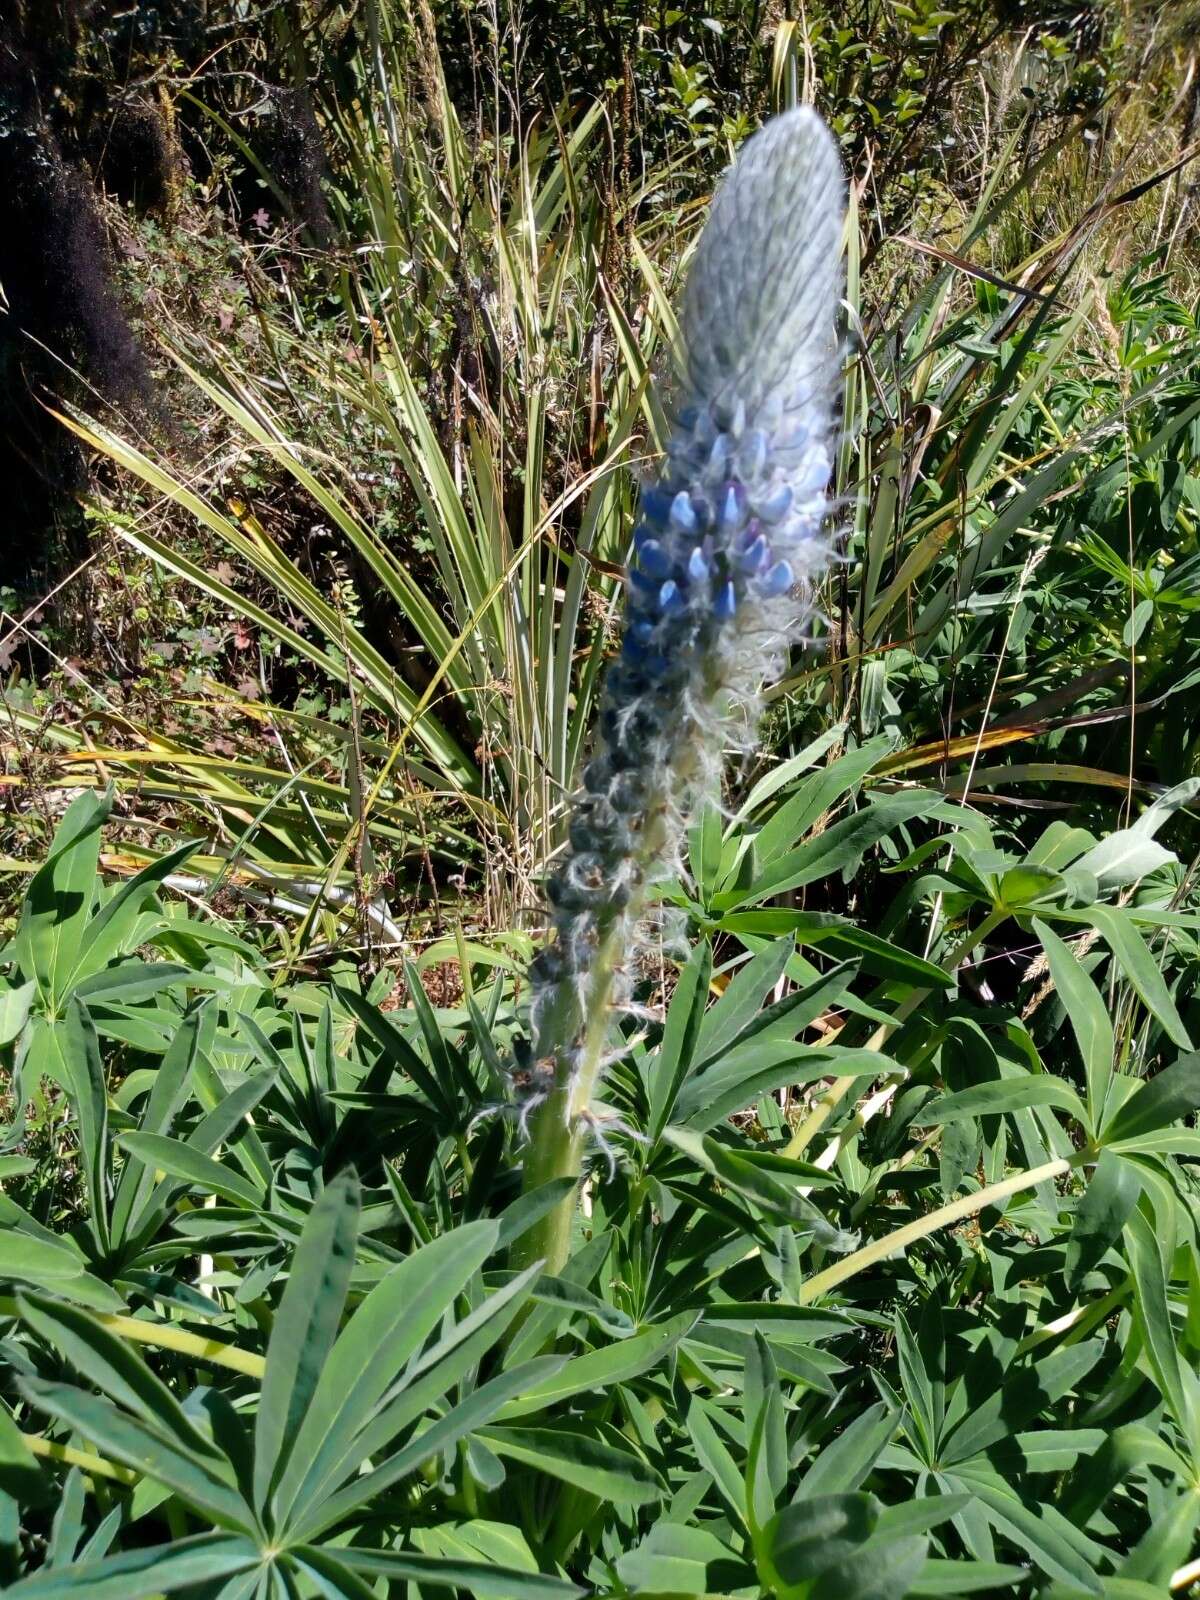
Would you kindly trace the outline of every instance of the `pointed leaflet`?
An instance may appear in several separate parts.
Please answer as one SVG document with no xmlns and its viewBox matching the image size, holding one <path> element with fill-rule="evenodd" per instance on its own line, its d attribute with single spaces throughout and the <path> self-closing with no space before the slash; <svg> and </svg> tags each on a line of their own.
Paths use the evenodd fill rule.
<svg viewBox="0 0 1200 1600">
<path fill-rule="evenodd" d="M 78 958 L 81 939 L 95 899 L 101 827 L 110 812 L 111 798 L 84 791 L 71 803 L 56 832 L 48 859 L 30 880 L 11 951 L 23 975 L 36 980 L 43 1008 L 54 1017 Z"/>
<path fill-rule="evenodd" d="M 1107 1007 L 1096 986 L 1080 964 L 1074 953 L 1046 924 L 1034 919 L 1032 926 L 1045 951 L 1051 976 L 1076 1038 L 1084 1065 L 1091 1133 L 1095 1133 L 1102 1121 L 1114 1060 L 1114 1034 Z"/>
<path fill-rule="evenodd" d="M 186 842 L 152 862 L 111 896 L 87 925 L 80 942 L 78 960 L 72 976 L 74 983 L 101 970 L 122 951 L 125 941 L 130 938 L 145 905 L 165 879 L 188 859 L 199 848 L 200 840 Z"/>
<path fill-rule="evenodd" d="M 20 1388 L 32 1404 L 56 1417 L 97 1445 L 104 1455 L 171 1489 L 189 1504 L 202 1510 L 210 1520 L 225 1528 L 245 1532 L 252 1524 L 252 1512 L 226 1478 L 217 1476 L 215 1458 L 202 1459 L 157 1428 L 124 1413 L 106 1399 L 70 1385 L 21 1380 Z"/>
<path fill-rule="evenodd" d="M 3 1592 L 14 1600 L 144 1600 L 198 1584 L 211 1583 L 259 1564 L 258 1548 L 246 1537 L 207 1533 L 165 1544 L 126 1551 L 95 1562 L 85 1561 L 64 1567 L 46 1569 L 10 1586 Z"/>
<path fill-rule="evenodd" d="M 1078 914 L 1094 926 L 1106 941 L 1117 963 L 1151 1015 L 1179 1048 L 1191 1051 L 1192 1043 L 1157 963 L 1138 931 L 1132 916 L 1126 909 L 1098 903 Z"/>
<path fill-rule="evenodd" d="M 369 1457 L 374 1457 L 460 1381 L 501 1338 L 528 1298 L 539 1269 L 537 1263 L 493 1293 L 412 1362 L 400 1381 L 390 1388 L 381 1406 L 371 1409 L 368 1420 L 339 1452 L 323 1449 L 303 1485 L 303 1503 L 307 1507 L 355 1471 Z"/>
<path fill-rule="evenodd" d="M 649 1088 L 650 1114 L 646 1132 L 651 1144 L 659 1138 L 671 1115 L 677 1095 L 691 1068 L 707 1002 L 712 968 L 711 948 L 706 938 L 697 944 L 679 978 L 672 996 L 659 1048 L 651 1063 Z"/>
<path fill-rule="evenodd" d="M 571 1600 L 587 1592 L 578 1586 L 549 1575 L 528 1573 L 495 1565 L 452 1560 L 405 1551 L 374 1550 L 352 1547 L 339 1550 L 339 1559 L 356 1571 L 389 1578 L 397 1585 L 406 1580 L 418 1585 L 459 1588 L 484 1600 Z M 315 1552 L 305 1549 L 305 1558 L 310 1560 Z"/>
<path fill-rule="evenodd" d="M 278 1486 L 277 1509 L 282 1518 L 310 1484 L 319 1480 L 325 1464 L 337 1459 L 370 1416 L 379 1400 L 496 1246 L 499 1227 L 493 1220 L 464 1225 L 428 1243 L 391 1270 L 371 1291 L 351 1316 L 328 1357 L 300 1429 L 296 1448 Z"/>
<path fill-rule="evenodd" d="M 199 1456 L 214 1459 L 213 1445 L 194 1427 L 171 1392 L 133 1350 L 85 1311 L 33 1294 L 18 1297 L 22 1319 L 83 1376 L 119 1404 Z"/>
<path fill-rule="evenodd" d="M 293 1257 L 290 1275 L 274 1320 L 255 1429 L 254 1491 L 256 1508 L 261 1511 L 290 1457 L 306 1412 L 335 1339 L 349 1285 L 359 1224 L 360 1194 L 357 1176 L 351 1169 L 334 1180 L 313 1207 Z"/>
<path fill-rule="evenodd" d="M 1113 1146 L 1157 1132 L 1200 1108 L 1200 1052 L 1184 1056 L 1140 1085 L 1115 1113 L 1100 1136 L 1106 1146 Z"/>
<path fill-rule="evenodd" d="M 1065 1261 L 1065 1273 L 1068 1290 L 1072 1293 L 1078 1292 L 1086 1275 L 1119 1239 L 1127 1219 L 1139 1195 L 1140 1185 L 1136 1167 L 1108 1149 L 1101 1152 L 1086 1191 L 1077 1204 Z"/>
<path fill-rule="evenodd" d="M 480 1387 L 472 1390 L 427 1428 L 420 1431 L 395 1454 L 354 1479 L 304 1519 L 301 1536 L 308 1538 L 335 1525 L 366 1502 L 377 1504 L 382 1493 L 411 1474 L 432 1457 L 443 1452 L 493 1418 L 498 1411 L 527 1385 L 531 1386 L 557 1370 L 565 1358 L 548 1355 L 504 1371 Z"/>
<path fill-rule="evenodd" d="M 89 1201 L 89 1223 L 101 1254 L 107 1252 L 109 1245 L 108 1198 L 107 1093 L 96 1030 L 89 1014 L 81 1002 L 72 999 L 60 1031 L 60 1039 L 68 1087 L 79 1124 L 79 1149 Z"/>
<path fill-rule="evenodd" d="M 157 1070 L 140 1125 L 139 1132 L 163 1135 L 168 1134 L 175 1117 L 189 1090 L 189 1081 L 198 1045 L 200 1013 L 195 1011 L 184 1019 Z M 155 1172 L 136 1159 L 127 1159 L 118 1182 L 112 1209 L 111 1229 L 114 1239 L 120 1241 L 154 1185 Z"/>
</svg>

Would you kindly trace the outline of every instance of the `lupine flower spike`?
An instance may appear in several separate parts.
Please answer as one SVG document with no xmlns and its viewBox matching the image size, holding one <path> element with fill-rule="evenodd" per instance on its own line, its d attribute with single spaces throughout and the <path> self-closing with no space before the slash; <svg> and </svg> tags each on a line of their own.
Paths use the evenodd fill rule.
<svg viewBox="0 0 1200 1600">
<path fill-rule="evenodd" d="M 690 819 L 706 797 L 718 793 L 724 751 L 753 743 L 761 691 L 810 614 L 812 586 L 830 560 L 827 522 L 838 356 L 834 330 L 841 282 L 842 178 L 835 142 L 816 113 L 801 108 L 777 117 L 748 142 L 718 191 L 688 274 L 683 304 L 673 427 L 661 475 L 644 490 L 634 536 L 622 646 L 606 680 L 597 751 L 586 768 L 561 867 L 547 885 L 555 937 L 533 965 L 529 1056 L 518 1075 L 522 1120 L 531 1137 L 525 1163 L 526 1189 L 579 1172 L 585 1136 L 604 1124 L 597 1094 L 611 1010 L 634 944 L 645 885 L 676 859 Z M 528 1259 L 544 1256 L 551 1272 L 566 1258 L 570 1205 L 526 1236 Z"/>
</svg>

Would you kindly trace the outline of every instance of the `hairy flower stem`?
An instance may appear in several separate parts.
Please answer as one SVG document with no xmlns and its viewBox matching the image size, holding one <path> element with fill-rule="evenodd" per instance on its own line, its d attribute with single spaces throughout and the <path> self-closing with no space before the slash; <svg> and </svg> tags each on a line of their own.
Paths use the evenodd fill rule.
<svg viewBox="0 0 1200 1600">
<path fill-rule="evenodd" d="M 518 1043 L 512 1080 L 516 1113 L 527 1138 L 523 1179 L 526 1195 L 566 1177 L 569 1190 L 514 1244 L 514 1265 L 540 1262 L 554 1275 L 569 1259 L 573 1219 L 586 1144 L 593 1141 L 612 1166 L 620 1124 L 599 1098 L 615 1013 L 635 990 L 648 883 L 682 865 L 687 829 L 705 802 L 719 795 L 724 752 L 753 746 L 763 683 L 775 675 L 812 611 L 814 586 L 830 562 L 827 491 L 833 462 L 843 192 L 838 147 L 815 113 L 802 108 L 777 118 L 748 142 L 717 194 L 687 277 L 670 438 L 657 478 L 643 490 L 632 545 L 621 647 L 607 671 L 594 755 L 585 768 L 563 849 L 545 883 L 553 934 L 530 968 L 529 1036 Z"/>
<path fill-rule="evenodd" d="M 611 1019 L 612 1000 L 629 937 L 644 911 L 645 881 L 667 842 L 667 809 L 664 799 L 651 807 L 642 834 L 640 883 L 624 910 L 608 912 L 601 924 L 584 1002 L 569 985 L 560 985 L 538 1031 L 537 1047 L 554 1058 L 554 1080 L 547 1097 L 528 1117 L 529 1143 L 524 1160 L 523 1191 L 527 1194 L 560 1177 L 579 1181 L 589 1126 L 587 1119 L 599 1081 Z M 577 1194 L 573 1188 L 513 1245 L 512 1264 L 518 1270 L 540 1260 L 546 1273 L 557 1274 L 569 1257 Z"/>
</svg>

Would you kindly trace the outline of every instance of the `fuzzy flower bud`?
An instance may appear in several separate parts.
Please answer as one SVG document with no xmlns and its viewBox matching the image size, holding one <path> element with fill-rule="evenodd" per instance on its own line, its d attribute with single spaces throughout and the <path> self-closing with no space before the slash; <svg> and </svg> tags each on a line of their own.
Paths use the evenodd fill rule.
<svg viewBox="0 0 1200 1600">
<path fill-rule="evenodd" d="M 677 368 L 678 403 L 662 473 L 643 493 L 632 545 L 623 644 L 606 680 L 596 753 L 585 773 L 564 860 L 548 887 L 556 936 L 531 973 L 534 1056 L 556 1064 L 562 1080 L 561 1111 L 569 1125 L 590 1115 L 615 978 L 627 957 L 645 883 L 674 858 L 698 801 L 718 790 L 724 749 L 753 741 L 760 691 L 808 616 L 810 589 L 829 561 L 827 518 L 838 360 L 834 324 L 841 287 L 842 177 L 835 143 L 817 114 L 805 108 L 779 116 L 749 141 L 718 191 L 686 280 Z"/>
</svg>

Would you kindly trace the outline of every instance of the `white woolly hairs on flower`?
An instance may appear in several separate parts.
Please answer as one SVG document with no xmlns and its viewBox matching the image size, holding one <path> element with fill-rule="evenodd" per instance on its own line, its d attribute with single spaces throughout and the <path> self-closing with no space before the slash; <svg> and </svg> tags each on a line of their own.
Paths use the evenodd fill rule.
<svg viewBox="0 0 1200 1600">
<path fill-rule="evenodd" d="M 686 400 L 722 409 L 743 403 L 748 426 L 777 426 L 776 405 L 785 413 L 807 405 L 823 409 L 828 427 L 837 358 L 830 315 L 842 293 L 841 239 L 845 206 L 842 167 L 836 143 L 820 116 L 807 106 L 774 117 L 745 144 L 719 186 L 687 276 L 681 322 L 683 383 Z"/>
<path fill-rule="evenodd" d="M 530 1023 L 534 1064 L 513 1087 L 571 1127 L 595 1109 L 611 1006 L 627 995 L 649 880 L 679 862 L 687 826 L 700 802 L 718 796 L 725 753 L 754 740 L 762 688 L 811 613 L 812 589 L 831 559 L 827 522 L 837 375 L 836 314 L 840 289 L 843 186 L 836 145 L 816 113 L 802 109 L 777 118 L 749 141 L 720 187 L 690 268 L 683 303 L 679 398 L 664 463 L 643 490 L 634 534 L 621 651 L 609 667 L 599 714 L 598 741 L 572 814 L 568 846 L 546 886 L 556 936 L 531 967 Z"/>
</svg>

